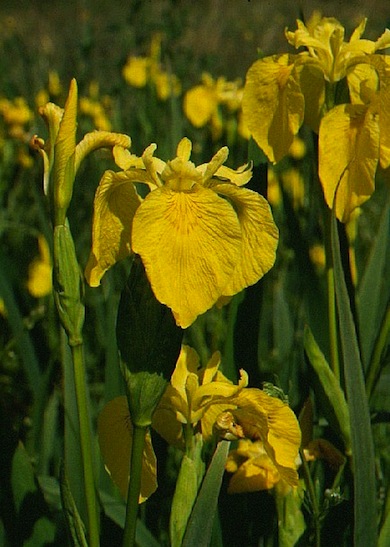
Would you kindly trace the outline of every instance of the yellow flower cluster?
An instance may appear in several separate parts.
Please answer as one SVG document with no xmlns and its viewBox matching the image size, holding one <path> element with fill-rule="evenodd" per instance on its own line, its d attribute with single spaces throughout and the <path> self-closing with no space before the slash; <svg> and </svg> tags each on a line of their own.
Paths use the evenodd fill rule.
<svg viewBox="0 0 390 547">
<path fill-rule="evenodd" d="M 213 139 L 216 140 L 221 137 L 223 128 L 223 122 L 220 110 L 220 106 L 225 106 L 229 113 L 238 113 L 238 122 L 237 129 L 239 134 L 244 138 L 249 138 L 249 132 L 243 121 L 241 113 L 241 105 L 243 92 L 243 88 L 240 81 L 228 82 L 225 78 L 221 77 L 215 80 L 209 73 L 202 74 L 202 83 L 188 90 L 184 96 L 183 107 L 185 115 L 195 127 L 203 127 L 210 122 Z"/>
<path fill-rule="evenodd" d="M 163 69 L 161 65 L 161 44 L 162 38 L 160 34 L 155 34 L 152 40 L 150 56 L 145 57 L 130 55 L 122 70 L 123 77 L 130 86 L 138 88 L 144 88 L 149 82 L 154 86 L 158 98 L 163 101 L 167 100 L 171 96 L 178 96 L 181 92 L 181 85 L 177 76 Z"/>
<path fill-rule="evenodd" d="M 299 426 L 296 417 L 288 405 L 258 389 L 247 387 L 248 377 L 243 370 L 238 385 L 234 385 L 219 371 L 220 355 L 215 353 L 205 367 L 199 368 L 199 357 L 191 347 L 183 346 L 169 385 L 153 416 L 152 427 L 169 443 L 184 449 L 188 436 L 200 431 L 205 442 L 210 440 L 214 434 L 227 438 L 241 438 L 238 453 L 251 447 L 254 464 L 262 477 L 249 485 L 241 473 L 245 474 L 245 468 L 235 475 L 229 491 L 238 492 L 271 487 L 281 479 L 289 487 L 296 486 L 298 481 L 296 462 L 301 439 Z M 104 460 L 113 480 L 119 487 L 122 494 L 126 498 L 129 478 L 129 463 L 132 434 L 132 427 L 126 397 L 119 397 L 109 402 L 100 414 L 98 424 L 99 442 Z M 155 456 L 148 436 L 145 447 L 140 502 L 145 501 L 157 487 Z M 233 469 L 232 462 L 236 460 L 234 451 L 227 462 L 227 470 L 234 473 L 240 465 Z"/>
<path fill-rule="evenodd" d="M 248 71 L 243 100 L 243 110 L 246 123 L 254 138 L 271 162 L 277 162 L 287 154 L 295 136 L 304 122 L 319 135 L 319 174 L 327 204 L 330 208 L 334 207 L 337 217 L 344 222 L 348 220 L 352 210 L 368 199 L 374 190 L 374 179 L 378 162 L 384 169 L 390 165 L 390 133 L 388 129 L 390 118 L 389 98 L 390 66 L 388 56 L 375 53 L 390 46 L 390 31 L 386 30 L 375 42 L 361 38 L 365 28 L 366 19 L 354 30 L 349 41 L 344 41 L 344 28 L 336 19 L 324 17 L 311 22 L 307 26 L 300 20 L 296 31 L 286 31 L 286 37 L 289 43 L 297 48 L 304 47 L 305 51 L 295 54 L 283 54 L 266 57 L 255 62 Z M 351 101 L 338 100 L 343 84 Z"/>
<path fill-rule="evenodd" d="M 23 97 L 16 97 L 15 99 L 9 100 L 4 98 L 0 100 L 0 113 L 7 127 L 10 136 L 18 139 L 23 140 L 28 126 L 34 118 L 34 114 Z"/>
</svg>

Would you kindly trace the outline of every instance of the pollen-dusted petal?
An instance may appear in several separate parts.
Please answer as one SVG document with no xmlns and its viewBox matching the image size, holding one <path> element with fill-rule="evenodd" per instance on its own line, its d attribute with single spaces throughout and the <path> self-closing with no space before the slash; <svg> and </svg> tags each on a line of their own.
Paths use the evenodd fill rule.
<svg viewBox="0 0 390 547">
<path fill-rule="evenodd" d="M 233 273 L 223 291 L 224 295 L 228 296 L 236 294 L 246 287 L 254 284 L 269 271 L 275 262 L 276 250 L 278 243 L 278 230 L 275 224 L 268 202 L 256 192 L 245 188 L 239 188 L 231 184 L 217 184 L 212 187 L 214 191 L 230 199 L 237 214 L 241 229 L 242 239 L 241 254 Z"/>
<path fill-rule="evenodd" d="M 354 105 L 349 104 L 336 106 L 325 115 L 321 123 L 319 135 L 319 175 L 324 190 L 325 200 L 330 208 L 335 207 L 335 212 L 338 219 L 343 222 L 347 222 L 352 211 L 366 201 L 374 191 L 375 185 L 375 174 L 378 162 L 379 150 L 379 125 L 378 114 L 364 105 Z"/>
<path fill-rule="evenodd" d="M 114 483 L 118 486 L 123 498 L 126 499 L 128 490 L 130 461 L 133 429 L 126 397 L 122 396 L 114 399 L 107 403 L 98 417 L 98 433 L 99 443 L 103 459 L 107 469 Z M 152 495 L 157 488 L 156 469 L 156 459 L 151 442 L 149 431 L 146 435 L 143 455 L 141 477 L 141 487 L 139 499 L 140 504 Z"/>
<path fill-rule="evenodd" d="M 194 322 L 196 317 L 213 306 L 233 271 L 240 252 L 241 244 L 241 232 L 237 216 L 230 204 L 213 192 L 198 185 L 194 185 L 191 192 L 174 192 L 164 187 L 156 189 L 147 196 L 137 211 L 133 222 L 132 249 L 141 256 L 150 282 L 157 299 L 171 308 L 178 325 L 185 328 Z"/>
<path fill-rule="evenodd" d="M 111 266 L 131 253 L 131 248 L 130 244 L 132 223 L 135 212 L 141 201 L 132 182 L 137 181 L 144 182 L 147 176 L 145 171 L 137 170 L 117 173 L 106 170 L 100 182 L 95 196 L 92 235 L 92 248 L 85 274 L 88 282 L 91 286 L 98 286 L 103 275 Z"/>
<path fill-rule="evenodd" d="M 285 54 L 263 58 L 255 62 L 248 71 L 244 92 L 242 105 L 245 122 L 258 145 L 272 162 L 277 162 L 287 154 L 294 138 L 303 122 L 304 114 L 304 98 L 300 89 L 297 72 L 293 69 L 295 56 Z"/>
</svg>

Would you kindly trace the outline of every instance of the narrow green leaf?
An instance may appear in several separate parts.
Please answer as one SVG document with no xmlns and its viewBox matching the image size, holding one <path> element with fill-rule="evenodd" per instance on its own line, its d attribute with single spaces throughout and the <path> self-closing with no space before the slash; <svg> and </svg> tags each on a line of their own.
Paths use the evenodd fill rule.
<svg viewBox="0 0 390 547">
<path fill-rule="evenodd" d="M 382 520 L 382 524 L 378 540 L 378 547 L 388 547 L 390 535 L 390 486 L 388 486 L 384 511 L 384 514 Z"/>
<path fill-rule="evenodd" d="M 342 353 L 347 397 L 350 415 L 354 478 L 354 547 L 364 547 L 377 545 L 376 483 L 375 478 L 375 470 L 374 449 L 371 429 L 369 408 L 365 388 L 362 364 L 360 358 L 358 343 L 341 261 L 336 217 L 332 214 L 332 249 L 335 277 L 335 285 Z"/>
<path fill-rule="evenodd" d="M 41 377 L 38 361 L 35 350 L 28 332 L 25 326 L 17 304 L 15 298 L 13 290 L 8 280 L 7 269 L 7 260 L 0 251 L 0 297 L 2 297 L 7 311 L 7 317 L 14 337 L 17 350 L 24 367 L 24 371 L 30 387 L 34 395 L 36 401 L 40 393 Z"/>
<path fill-rule="evenodd" d="M 194 438 L 194 446 L 190 457 L 185 453 L 182 459 L 171 508 L 170 527 L 170 533 L 171 547 L 180 547 L 193 506 L 194 506 L 200 484 L 204 474 L 204 464 L 202 458 L 202 450 L 203 444 L 201 436 Z"/>
<path fill-rule="evenodd" d="M 61 468 L 60 487 L 62 504 L 65 518 L 69 534 L 69 537 L 72 547 L 89 547 L 86 538 L 85 528 L 82 520 L 79 514 L 71 491 L 66 472 L 64 463 Z"/>
<path fill-rule="evenodd" d="M 343 438 L 346 453 L 351 454 L 351 438 L 350 419 L 348 407 L 344 394 L 337 379 L 316 342 L 308 326 L 306 326 L 304 333 L 304 347 L 310 362 L 320 382 L 326 397 L 332 408 L 337 421 L 338 427 Z"/>
<path fill-rule="evenodd" d="M 214 521 L 226 460 L 231 442 L 223 440 L 219 442 L 216 449 L 211 462 L 204 479 L 191 515 L 183 541 L 182 547 L 205 547 L 209 545 L 212 533 Z"/>
<path fill-rule="evenodd" d="M 43 546 L 53 541 L 55 536 L 55 524 L 47 518 L 49 512 L 37 483 L 29 457 L 23 445 L 19 443 L 14 453 L 12 460 L 11 482 L 13 498 L 18 522 L 18 529 L 19 537 L 25 547 Z"/>
<path fill-rule="evenodd" d="M 390 196 L 384 206 L 376 236 L 361 280 L 359 284 L 357 295 L 357 308 L 359 320 L 359 332 L 363 363 L 366 368 L 371 356 L 377 330 L 387 302 L 390 292 L 390 286 L 387 280 L 384 279 L 384 273 L 389 257 L 389 228 Z"/>
</svg>

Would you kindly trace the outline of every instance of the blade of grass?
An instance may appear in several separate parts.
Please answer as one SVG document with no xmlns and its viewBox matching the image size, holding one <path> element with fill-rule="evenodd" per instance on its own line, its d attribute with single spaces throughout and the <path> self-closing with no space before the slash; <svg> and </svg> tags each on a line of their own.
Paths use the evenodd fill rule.
<svg viewBox="0 0 390 547">
<path fill-rule="evenodd" d="M 220 441 L 218 444 L 211 462 L 204 479 L 192 512 L 183 541 L 182 547 L 195 547 L 208 546 L 211 538 L 220 489 L 224 471 L 225 464 L 230 445 L 230 441 Z"/>
<path fill-rule="evenodd" d="M 369 409 L 365 388 L 363 371 L 354 323 L 342 267 L 336 218 L 332 214 L 331 238 L 335 280 L 335 288 L 340 331 L 341 347 L 348 404 L 350 416 L 354 479 L 354 547 L 364 547 L 377 544 L 377 536 L 376 491 L 374 449 L 371 429 Z"/>
<path fill-rule="evenodd" d="M 24 323 L 14 296 L 13 291 L 7 277 L 7 259 L 0 252 L 0 295 L 3 299 L 7 313 L 7 319 L 11 327 L 20 358 L 24 366 L 24 370 L 35 400 L 37 400 L 40 392 L 41 376 L 39 365 L 35 350 L 28 332 Z"/>
<path fill-rule="evenodd" d="M 357 297 L 359 324 L 359 332 L 361 344 L 363 364 L 367 367 L 371 357 L 377 329 L 388 299 L 390 285 L 384 279 L 384 273 L 388 259 L 388 252 L 390 197 L 384 206 L 378 230 L 360 283 L 358 288 Z"/>
</svg>

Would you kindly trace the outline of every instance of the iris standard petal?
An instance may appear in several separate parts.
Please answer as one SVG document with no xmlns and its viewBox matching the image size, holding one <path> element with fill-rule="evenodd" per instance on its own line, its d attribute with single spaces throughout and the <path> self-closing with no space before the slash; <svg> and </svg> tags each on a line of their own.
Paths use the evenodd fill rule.
<svg viewBox="0 0 390 547">
<path fill-rule="evenodd" d="M 159 188 L 149 194 L 137 211 L 133 221 L 132 242 L 133 251 L 141 256 L 152 288 L 158 300 L 172 309 L 177 324 L 184 328 L 188 327 L 198 316 L 210 308 L 216 302 L 234 269 L 241 249 L 241 231 L 237 216 L 230 204 L 211 190 L 195 185 L 190 192 L 175 192 L 165 188 Z"/>
<path fill-rule="evenodd" d="M 235 266 L 233 273 L 223 291 L 223 295 L 230 296 L 236 294 L 246 287 L 254 284 L 270 270 L 275 261 L 278 242 L 278 230 L 275 224 L 269 204 L 263 197 L 256 192 L 230 184 L 216 184 L 211 188 L 216 192 L 227 197 L 231 202 L 236 212 L 240 224 L 242 241 L 240 257 Z"/>
<path fill-rule="evenodd" d="M 138 182 L 146 174 L 140 170 L 116 173 L 112 171 L 106 171 L 101 180 L 95 196 L 92 238 L 92 250 L 86 268 L 86 279 L 91 286 L 99 286 L 101 278 L 108 269 L 119 260 L 123 259 L 131 253 L 130 238 L 133 217 L 141 201 L 132 182 L 135 178 Z"/>
</svg>

